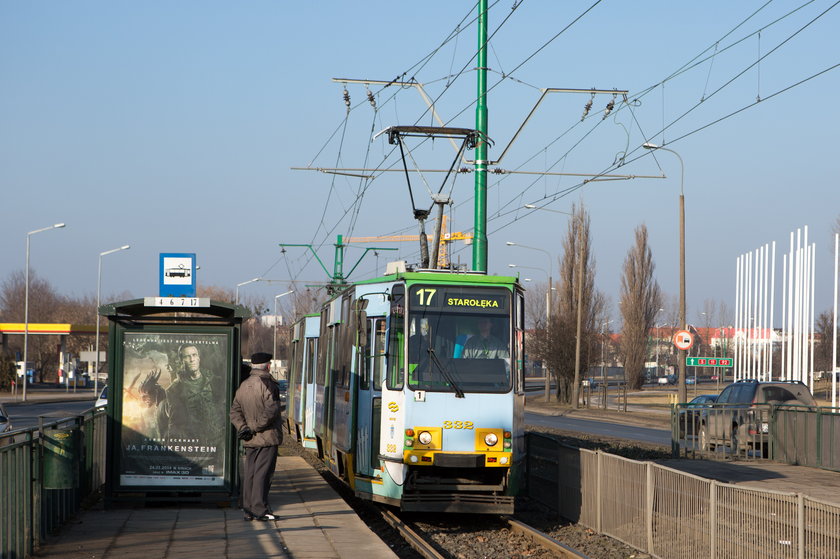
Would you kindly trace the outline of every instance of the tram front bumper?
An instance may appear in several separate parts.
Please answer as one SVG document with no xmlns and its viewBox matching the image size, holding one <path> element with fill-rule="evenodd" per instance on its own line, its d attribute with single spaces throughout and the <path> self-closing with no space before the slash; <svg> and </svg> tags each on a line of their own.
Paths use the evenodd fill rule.
<svg viewBox="0 0 840 559">
<path fill-rule="evenodd" d="M 459 468 L 510 467 L 512 460 L 512 452 L 485 452 L 481 453 L 469 452 L 455 452 L 420 450 L 403 450 L 403 463 L 414 466 L 431 466 Z"/>
</svg>

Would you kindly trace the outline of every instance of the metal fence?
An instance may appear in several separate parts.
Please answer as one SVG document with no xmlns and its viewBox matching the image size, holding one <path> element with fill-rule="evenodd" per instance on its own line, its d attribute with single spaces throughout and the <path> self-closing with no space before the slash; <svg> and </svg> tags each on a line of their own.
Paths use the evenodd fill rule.
<svg viewBox="0 0 840 559">
<path fill-rule="evenodd" d="M 556 510 L 560 516 L 612 537 L 655 557 L 672 559 L 722 558 L 737 557 L 741 559 L 790 558 L 835 559 L 840 556 L 840 506 L 797 494 L 742 487 L 709 480 L 650 462 L 640 462 L 600 452 L 570 447 L 543 435 L 528 433 L 529 496 Z"/>
<path fill-rule="evenodd" d="M 42 422 L 37 428 L 13 431 L 0 436 L 0 557 L 16 559 L 28 556 L 55 530 L 81 507 L 83 500 L 103 486 L 105 473 L 106 416 L 104 410 L 91 410 L 76 417 L 47 423 Z"/>
<path fill-rule="evenodd" d="M 735 459 L 742 460 L 771 459 L 792 464 L 814 467 L 836 471 L 840 471 L 840 412 L 833 408 L 786 405 L 754 404 L 749 406 L 720 404 L 697 406 L 686 404 L 677 404 L 672 407 L 672 448 L 675 456 L 681 455 L 706 459 Z"/>
</svg>

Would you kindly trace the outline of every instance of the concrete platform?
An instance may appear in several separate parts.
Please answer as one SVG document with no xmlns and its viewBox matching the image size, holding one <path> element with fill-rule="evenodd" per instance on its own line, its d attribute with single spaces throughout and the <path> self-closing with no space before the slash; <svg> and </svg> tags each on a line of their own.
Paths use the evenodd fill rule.
<svg viewBox="0 0 840 559">
<path fill-rule="evenodd" d="M 271 491 L 270 504 L 278 520 L 273 522 L 244 521 L 242 512 L 232 506 L 162 505 L 104 510 L 101 504 L 91 510 L 84 512 L 61 529 L 59 535 L 40 548 L 33 557 L 57 559 L 149 559 L 167 557 L 183 559 L 230 559 L 273 558 L 307 559 L 392 558 L 397 556 L 356 515 L 352 509 L 338 496 L 320 475 L 298 456 L 279 456 Z"/>
</svg>

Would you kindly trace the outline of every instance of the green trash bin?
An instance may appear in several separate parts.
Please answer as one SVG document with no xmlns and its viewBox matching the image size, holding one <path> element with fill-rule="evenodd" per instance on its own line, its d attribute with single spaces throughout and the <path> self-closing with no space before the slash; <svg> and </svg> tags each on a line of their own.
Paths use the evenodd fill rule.
<svg viewBox="0 0 840 559">
<path fill-rule="evenodd" d="M 44 452 L 43 457 L 44 489 L 70 489 L 78 487 L 79 473 L 79 463 L 81 459 L 80 438 L 80 430 L 75 427 L 60 429 L 48 429 L 43 432 L 43 446 Z"/>
</svg>

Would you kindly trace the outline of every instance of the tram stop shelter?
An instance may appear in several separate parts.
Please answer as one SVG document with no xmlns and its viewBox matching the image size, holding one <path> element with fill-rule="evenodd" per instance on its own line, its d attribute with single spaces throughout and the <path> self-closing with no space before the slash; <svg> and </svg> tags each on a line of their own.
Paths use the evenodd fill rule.
<svg viewBox="0 0 840 559">
<path fill-rule="evenodd" d="M 251 315 L 244 307 L 202 298 L 149 297 L 102 305 L 98 311 L 109 320 L 109 385 L 105 499 L 106 506 L 121 501 L 224 501 L 238 494 L 237 440 L 229 421 L 229 410 L 240 376 L 240 337 L 242 321 Z"/>
</svg>

